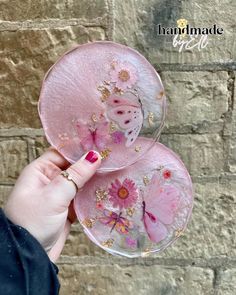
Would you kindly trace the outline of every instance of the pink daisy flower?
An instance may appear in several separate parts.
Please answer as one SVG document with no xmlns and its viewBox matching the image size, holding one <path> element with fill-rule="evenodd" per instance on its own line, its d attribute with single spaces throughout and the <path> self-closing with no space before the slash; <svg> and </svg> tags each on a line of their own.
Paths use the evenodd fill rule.
<svg viewBox="0 0 236 295">
<path fill-rule="evenodd" d="M 138 197 L 138 192 L 134 182 L 127 178 L 121 183 L 117 178 L 112 184 L 111 182 L 111 187 L 110 187 L 108 192 L 109 196 L 109 200 L 112 202 L 114 207 L 119 207 L 120 209 L 125 208 L 131 207 L 136 201 Z"/>
<path fill-rule="evenodd" d="M 116 83 L 116 87 L 122 90 L 127 90 L 125 89 L 130 88 L 136 83 L 137 79 L 137 72 L 134 66 L 128 62 L 119 62 L 121 63 L 117 63 L 111 71 L 110 73 L 111 81 Z"/>
</svg>

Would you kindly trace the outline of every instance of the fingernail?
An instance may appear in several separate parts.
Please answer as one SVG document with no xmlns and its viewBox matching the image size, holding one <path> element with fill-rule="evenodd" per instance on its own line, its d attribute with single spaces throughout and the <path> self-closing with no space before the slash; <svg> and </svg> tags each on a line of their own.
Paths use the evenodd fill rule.
<svg viewBox="0 0 236 295">
<path fill-rule="evenodd" d="M 98 160 L 98 156 L 97 153 L 96 153 L 93 151 L 89 151 L 85 158 L 85 159 L 91 163 L 93 163 L 97 161 Z"/>
</svg>

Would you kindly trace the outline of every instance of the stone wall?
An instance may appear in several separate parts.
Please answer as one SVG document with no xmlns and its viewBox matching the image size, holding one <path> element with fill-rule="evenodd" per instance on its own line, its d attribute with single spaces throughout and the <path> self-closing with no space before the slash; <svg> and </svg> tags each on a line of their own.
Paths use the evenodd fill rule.
<svg viewBox="0 0 236 295">
<path fill-rule="evenodd" d="M 203 294 L 231 295 L 236 294 L 236 144 L 235 74 L 236 68 L 235 0 L 128 0 L 124 1 L 120 0 L 2 0 L 0 4 L 0 103 L 1 107 L 0 124 L 0 206 L 4 203 L 10 190 L 22 168 L 34 158 L 41 154 L 47 145 L 43 133 L 37 112 L 37 104 L 41 82 L 45 73 L 61 54 L 77 43 L 83 43 L 96 40 L 113 40 L 135 48 L 145 55 L 161 74 L 168 98 L 168 114 L 161 141 L 178 153 L 188 168 L 194 181 L 195 197 L 195 205 L 191 221 L 185 233 L 172 247 L 162 254 L 152 258 L 130 260 L 111 256 L 92 244 L 82 232 L 78 224 L 74 226 L 59 262 L 62 295 L 85 294 L 101 295 L 106 294 L 192 295 Z M 159 22 L 164 26 L 176 26 L 176 20 L 183 17 L 196 26 L 210 26 L 215 23 L 224 28 L 224 36 L 210 36 L 208 46 L 200 51 L 195 48 L 180 53 L 166 37 L 156 35 L 155 27 Z"/>
</svg>

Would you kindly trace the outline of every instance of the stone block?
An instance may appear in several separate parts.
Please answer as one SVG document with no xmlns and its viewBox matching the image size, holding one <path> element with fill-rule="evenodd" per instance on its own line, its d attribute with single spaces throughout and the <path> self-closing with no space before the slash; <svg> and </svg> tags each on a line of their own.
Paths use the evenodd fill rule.
<svg viewBox="0 0 236 295">
<path fill-rule="evenodd" d="M 41 126 L 37 110 L 37 104 L 42 80 L 46 72 L 53 63 L 67 50 L 79 43 L 84 43 L 90 41 L 105 39 L 105 34 L 103 29 L 99 27 L 88 28 L 81 26 L 74 26 L 56 29 L 39 29 L 8 31 L 0 32 L 0 74 L 1 78 L 0 85 L 0 101 L 2 112 L 0 119 L 1 128 L 20 127 L 40 128 Z"/>
<path fill-rule="evenodd" d="M 229 171 L 233 173 L 236 173 L 236 104 L 235 106 L 236 98 L 236 84 L 234 79 L 234 88 L 232 89 L 234 97 L 232 97 L 232 110 L 230 124 L 230 129 L 229 138 L 228 145 L 229 143 L 228 155 L 228 159 Z M 234 74 L 234 78 L 235 80 L 236 71 Z"/>
<path fill-rule="evenodd" d="M 228 109 L 228 101 L 230 94 L 227 87 L 228 76 L 227 72 L 218 72 L 214 73 L 210 72 L 163 72 L 162 75 L 164 85 L 167 97 L 167 114 L 164 132 L 179 133 L 207 133 L 218 132 L 223 129 L 223 117 Z"/>
<path fill-rule="evenodd" d="M 0 185 L 0 208 L 2 208 L 6 202 L 10 193 L 10 192 L 12 188 L 12 186 L 6 186 Z"/>
<path fill-rule="evenodd" d="M 66 19 L 79 18 L 85 21 L 89 22 L 97 18 L 102 18 L 106 16 L 108 9 L 107 1 L 103 0 L 91 1 L 93 0 L 82 0 L 78 1 L 74 0 L 70 1 L 63 1 L 53 0 L 49 1 L 45 0 L 40 1 L 34 0 L 15 0 L 11 1 L 1 1 L 0 6 L 0 20 L 17 21 L 31 20 L 46 19 L 55 18 Z"/>
<path fill-rule="evenodd" d="M 163 252 L 162 257 L 182 258 L 186 259 L 199 258 L 205 259 L 205 260 L 216 257 L 221 258 L 233 258 L 236 254 L 235 242 L 236 236 L 235 229 L 236 223 L 234 217 L 236 213 L 236 197 L 235 193 L 236 189 L 236 177 L 233 179 L 224 179 L 217 183 L 216 182 L 194 183 L 195 194 L 194 207 L 192 216 L 188 227 L 183 236 L 179 238 L 174 245 Z"/>
<path fill-rule="evenodd" d="M 219 279 L 218 286 L 216 294 L 219 295 L 233 295 L 235 294 L 236 278 L 236 269 L 227 269 L 225 270 L 221 270 L 219 273 Z"/>
<path fill-rule="evenodd" d="M 185 268 L 174 266 L 169 267 L 153 265 L 153 266 L 133 265 L 135 266 L 122 267 L 118 265 L 100 265 L 95 266 L 87 265 L 81 265 L 77 264 L 69 265 L 60 265 L 61 295 L 71 294 L 72 295 L 78 294 L 85 295 L 89 294 L 94 295 L 98 295 L 113 294 L 118 295 L 122 294 L 155 295 L 189 295 L 191 291 L 191 295 L 208 295 L 213 294 L 213 271 L 209 269 L 205 269 L 194 267 L 183 267 Z"/>
<path fill-rule="evenodd" d="M 28 155 L 27 144 L 24 140 L 18 139 L 1 139 L 0 142 L 0 153 L 1 157 L 0 168 L 0 183 L 14 183 L 14 182 L 20 173 L 23 168 L 27 165 L 28 161 Z"/>
<path fill-rule="evenodd" d="M 65 246 L 63 250 L 62 255 L 75 256 L 92 256 L 107 257 L 110 255 L 107 253 L 102 249 L 97 246 L 92 242 L 89 239 L 84 233 L 82 230 L 78 231 L 74 231 L 72 230 L 66 242 Z"/>
<path fill-rule="evenodd" d="M 178 154 L 183 161 L 192 176 L 215 176 L 219 175 L 223 172 L 224 168 L 225 161 L 224 157 L 225 157 L 223 150 L 224 144 L 223 140 L 219 134 L 161 134 L 161 142 Z"/>
<path fill-rule="evenodd" d="M 47 141 L 46 137 L 38 137 L 35 139 L 34 146 L 34 156 L 37 157 L 41 156 L 47 149 L 49 147 L 49 143 Z"/>
<path fill-rule="evenodd" d="M 115 0 L 113 40 L 126 44 L 139 50 L 158 68 L 162 64 L 191 64 L 202 65 L 212 63 L 234 63 L 236 56 L 236 42 L 234 26 L 234 12 L 236 8 L 236 2 L 229 0 L 225 2 L 215 1 L 194 0 L 186 1 L 164 0 L 151 0 L 139 1 L 131 0 L 125 1 Z M 176 21 L 182 17 L 188 20 L 189 25 L 197 27 L 210 27 L 215 24 L 224 29 L 224 34 L 220 35 L 208 35 L 208 45 L 199 51 L 197 47 L 179 52 L 179 47 L 173 47 L 173 36 L 169 35 L 158 35 L 157 30 L 157 25 L 160 24 L 164 27 L 176 27 Z M 191 45 L 196 44 L 195 40 Z"/>
</svg>

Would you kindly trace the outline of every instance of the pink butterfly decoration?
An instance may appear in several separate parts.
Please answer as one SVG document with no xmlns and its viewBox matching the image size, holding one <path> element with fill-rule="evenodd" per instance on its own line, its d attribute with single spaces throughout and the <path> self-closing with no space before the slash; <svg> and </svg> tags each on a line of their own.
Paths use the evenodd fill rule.
<svg viewBox="0 0 236 295">
<path fill-rule="evenodd" d="M 112 232 L 115 227 L 116 231 L 122 234 L 127 234 L 129 233 L 129 229 L 131 229 L 133 228 L 133 224 L 127 219 L 120 215 L 122 214 L 121 212 L 118 214 L 112 211 L 110 211 L 106 209 L 104 209 L 103 212 L 104 217 L 100 217 L 99 220 L 102 223 L 111 227 L 111 231 L 109 232 Z"/>
<path fill-rule="evenodd" d="M 154 174 L 151 181 L 149 185 L 142 204 L 143 210 L 143 217 L 142 217 L 145 229 L 151 241 L 157 243 L 161 241 L 167 237 L 168 231 L 166 226 L 172 224 L 178 208 L 180 200 L 180 192 L 178 188 L 171 184 L 165 185 L 162 181 L 161 183 L 158 174 Z"/>
<path fill-rule="evenodd" d="M 86 124 L 82 122 L 78 121 L 76 125 L 77 129 L 77 131 L 80 141 L 80 143 L 85 151 L 93 149 L 95 147 L 100 150 L 104 149 L 109 141 L 110 140 L 109 127 L 109 123 L 105 120 L 101 120 L 95 124 L 94 125 L 94 126 Z"/>
<path fill-rule="evenodd" d="M 135 141 L 142 127 L 143 119 L 143 115 L 140 103 L 134 95 L 132 96 L 136 99 L 131 99 L 127 96 L 126 98 L 114 95 L 113 95 L 108 98 L 107 102 L 109 107 L 108 112 L 108 117 L 116 123 L 117 123 L 120 128 L 125 131 L 125 136 L 127 140 L 125 145 L 128 147 Z"/>
</svg>

